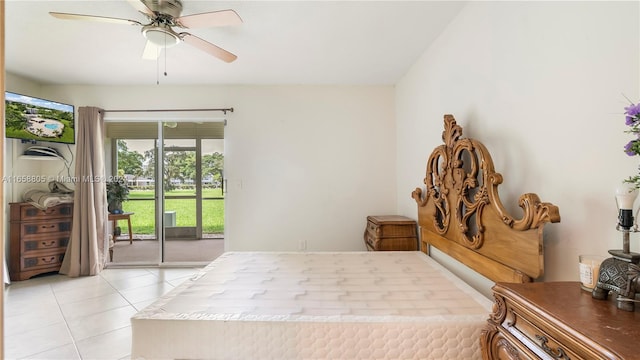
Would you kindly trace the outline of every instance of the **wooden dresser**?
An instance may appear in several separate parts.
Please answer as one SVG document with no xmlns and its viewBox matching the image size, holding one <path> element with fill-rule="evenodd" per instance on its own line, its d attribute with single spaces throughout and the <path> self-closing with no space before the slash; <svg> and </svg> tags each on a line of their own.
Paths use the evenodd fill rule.
<svg viewBox="0 0 640 360">
<path fill-rule="evenodd" d="M 418 250 L 417 225 L 416 221 L 403 216 L 393 215 L 385 215 L 381 216 L 367 216 L 367 225 L 364 234 L 364 241 L 369 251 L 413 251 Z"/>
<path fill-rule="evenodd" d="M 42 210 L 28 203 L 10 203 L 10 252 L 9 265 L 10 279 L 14 281 L 25 280 L 35 275 L 48 272 L 59 271 L 70 236 L 73 212 L 73 204 L 62 204 Z"/>
<path fill-rule="evenodd" d="M 482 353 L 484 359 L 628 359 L 640 359 L 640 349 L 637 344 L 640 339 L 640 311 L 628 312 L 617 309 L 614 301 L 593 299 L 590 292 L 582 290 L 578 282 L 543 282 L 525 284 L 497 283 L 493 289 L 495 300 L 493 312 L 488 320 L 488 325 L 481 338 Z"/>
</svg>

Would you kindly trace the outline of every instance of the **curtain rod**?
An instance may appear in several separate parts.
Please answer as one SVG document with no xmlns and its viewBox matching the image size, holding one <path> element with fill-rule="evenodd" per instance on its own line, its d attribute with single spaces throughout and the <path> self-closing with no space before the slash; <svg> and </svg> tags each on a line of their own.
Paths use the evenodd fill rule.
<svg viewBox="0 0 640 360">
<path fill-rule="evenodd" d="M 144 110 L 140 109 L 132 110 L 101 110 L 101 112 L 157 112 L 191 112 L 214 111 L 222 111 L 225 115 L 229 112 L 234 112 L 234 108 L 211 108 L 209 109 L 150 109 Z"/>
</svg>

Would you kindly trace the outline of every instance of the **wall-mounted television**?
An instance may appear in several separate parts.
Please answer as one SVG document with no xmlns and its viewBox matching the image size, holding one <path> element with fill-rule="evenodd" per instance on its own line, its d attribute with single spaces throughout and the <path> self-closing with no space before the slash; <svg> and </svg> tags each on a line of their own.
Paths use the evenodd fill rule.
<svg viewBox="0 0 640 360">
<path fill-rule="evenodd" d="M 9 92 L 5 92 L 5 132 L 7 138 L 21 139 L 25 141 L 39 141 L 71 144 L 75 144 L 75 109 L 73 105 L 66 104 L 30 96 Z"/>
</svg>

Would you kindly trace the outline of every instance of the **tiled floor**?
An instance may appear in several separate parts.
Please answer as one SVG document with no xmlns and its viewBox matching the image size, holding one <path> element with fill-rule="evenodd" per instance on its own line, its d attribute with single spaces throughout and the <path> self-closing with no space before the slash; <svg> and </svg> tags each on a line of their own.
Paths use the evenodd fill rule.
<svg viewBox="0 0 640 360">
<path fill-rule="evenodd" d="M 131 351 L 131 334 L 130 317 L 198 271 L 198 268 L 134 268 L 132 269 L 106 269 L 97 276 L 72 278 L 62 275 L 49 275 L 18 282 L 5 286 L 5 315 L 4 334 L 5 359 L 129 359 Z"/>
</svg>

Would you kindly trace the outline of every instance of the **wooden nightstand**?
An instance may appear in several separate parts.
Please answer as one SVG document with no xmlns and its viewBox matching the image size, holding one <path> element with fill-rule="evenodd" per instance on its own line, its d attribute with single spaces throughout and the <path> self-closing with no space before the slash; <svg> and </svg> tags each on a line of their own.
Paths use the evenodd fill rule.
<svg viewBox="0 0 640 360">
<path fill-rule="evenodd" d="M 488 320 L 488 325 L 481 338 L 482 353 L 484 359 L 617 359 L 638 359 L 640 355 L 638 344 L 640 337 L 640 311 L 630 312 L 618 310 L 614 301 L 593 299 L 590 292 L 582 290 L 579 282 L 542 282 L 525 284 L 497 283 L 493 288 L 495 300 L 493 312 Z"/>
<path fill-rule="evenodd" d="M 389 251 L 393 250 L 400 251 L 413 251 L 418 250 L 417 227 L 417 222 L 404 216 L 392 215 L 385 215 L 381 216 L 367 216 L 367 226 L 364 233 L 364 241 L 369 251 Z"/>
</svg>

